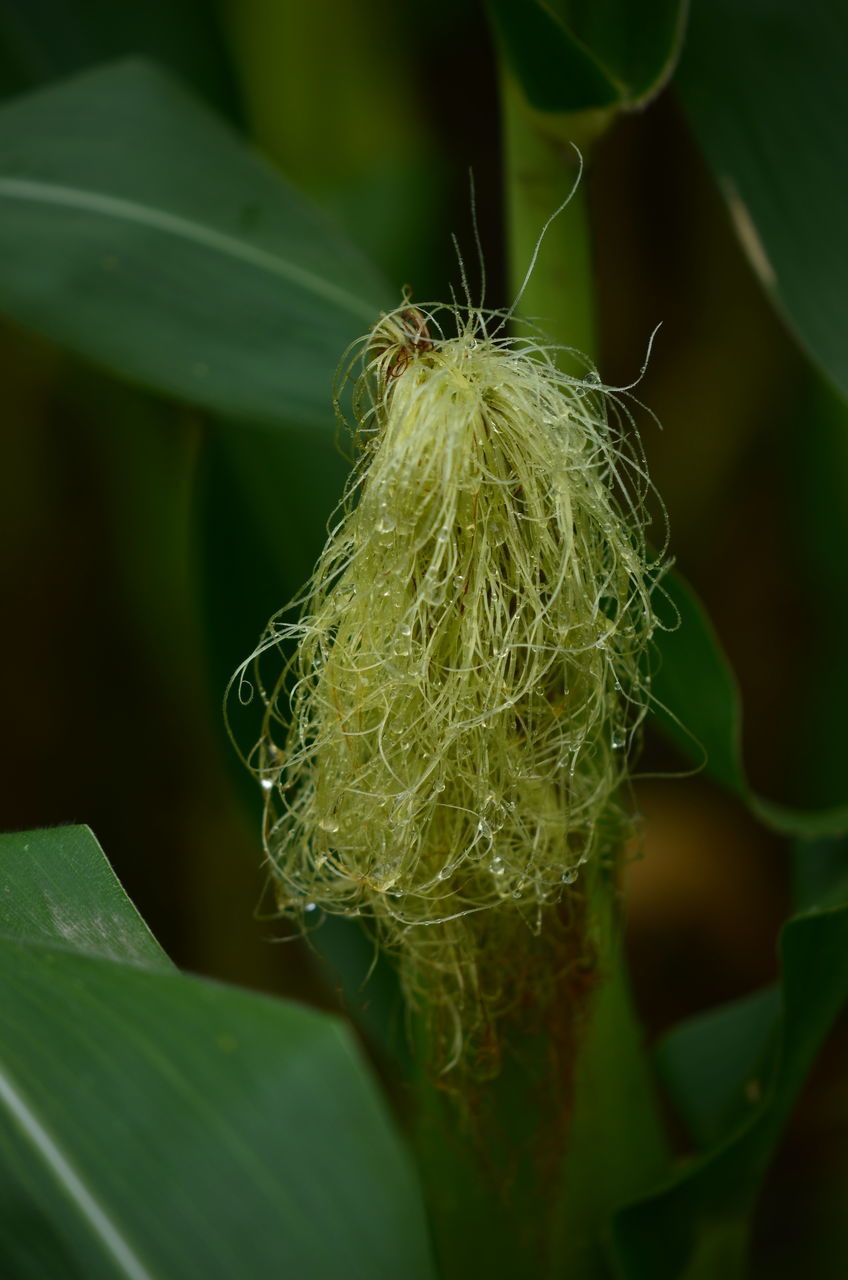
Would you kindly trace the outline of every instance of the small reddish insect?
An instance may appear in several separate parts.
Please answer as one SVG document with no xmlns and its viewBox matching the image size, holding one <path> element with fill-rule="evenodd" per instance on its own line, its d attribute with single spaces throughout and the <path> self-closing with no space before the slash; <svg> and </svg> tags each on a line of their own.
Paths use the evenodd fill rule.
<svg viewBox="0 0 848 1280">
<path fill-rule="evenodd" d="M 381 361 L 381 373 L 386 380 L 397 378 L 405 371 L 412 355 L 433 350 L 434 342 L 429 330 L 425 314 L 417 307 L 409 305 L 400 308 L 384 317 L 376 330 L 369 347 Z M 409 290 L 404 290 L 404 300 L 408 303 L 410 299 Z"/>
</svg>

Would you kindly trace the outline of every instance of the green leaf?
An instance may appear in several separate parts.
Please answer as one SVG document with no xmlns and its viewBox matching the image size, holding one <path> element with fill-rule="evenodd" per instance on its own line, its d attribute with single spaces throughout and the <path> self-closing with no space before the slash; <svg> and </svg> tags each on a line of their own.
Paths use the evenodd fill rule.
<svg viewBox="0 0 848 1280">
<path fill-rule="evenodd" d="M 627 108 L 639 106 L 658 93 L 673 71 L 681 46 L 687 11 L 687 0 L 653 0 L 636 8 L 625 0 L 594 0 L 590 3 L 567 3 L 563 0 L 489 0 L 489 11 L 505 57 L 529 104 L 541 112 L 573 113 L 618 105 Z"/>
<path fill-rule="evenodd" d="M 685 1110 L 704 1138 L 713 1137 L 714 1143 L 690 1160 L 676 1177 L 615 1215 L 612 1252 L 618 1276 L 625 1280 L 671 1280 L 684 1274 L 689 1278 L 743 1273 L 747 1217 L 770 1157 L 800 1089 L 833 1022 L 848 997 L 848 905 L 795 916 L 784 928 L 781 937 L 781 976 L 779 1005 L 770 992 L 741 1006 L 713 1012 L 675 1033 L 665 1051 L 665 1069 L 676 1073 L 675 1095 L 687 1099 Z M 720 1085 L 707 1081 L 710 1066 Z"/>
<path fill-rule="evenodd" d="M 660 1074 L 695 1145 L 703 1148 L 717 1142 L 751 1112 L 751 1082 L 762 1078 L 767 1055 L 774 1050 L 773 1038 L 780 1011 L 780 997 L 777 987 L 770 987 L 686 1021 L 669 1033 L 659 1047 L 657 1057 Z"/>
<path fill-rule="evenodd" d="M 489 0 L 489 12 L 506 59 L 532 107 L 544 112 L 571 112 L 613 105 L 619 101 L 622 91 L 589 50 L 579 42 L 567 25 L 536 0 Z"/>
<path fill-rule="evenodd" d="M 662 579 L 667 598 L 664 622 L 671 629 L 660 632 L 657 644 L 657 663 L 652 686 L 654 698 L 653 717 L 665 734 L 698 765 L 705 765 L 711 776 L 745 802 L 756 816 L 779 832 L 812 836 L 838 835 L 848 830 L 848 804 L 808 811 L 782 806 L 755 794 L 748 785 L 741 754 L 741 705 L 735 677 L 702 605 L 680 575 L 672 573 Z"/>
<path fill-rule="evenodd" d="M 162 62 L 210 99 L 224 106 L 232 105 L 234 94 L 218 17 L 204 0 L 123 0 L 119 7 L 110 0 L 5 0 L 0 6 L 0 91 L 19 92 L 91 65 L 131 54 Z"/>
<path fill-rule="evenodd" d="M 688 14 L 689 0 L 644 0 L 637 6 L 626 0 L 552 0 L 552 8 L 571 14 L 574 31 L 615 79 L 623 86 L 623 104 L 628 108 L 642 106 L 661 91 L 674 71 L 681 51 Z"/>
<path fill-rule="evenodd" d="M 0 110 L 0 305 L 9 315 L 119 375 L 208 408 L 271 423 L 292 420 L 326 424 L 333 374 L 348 344 L 375 321 L 388 295 L 373 270 L 341 236 L 236 136 L 167 75 L 141 62 L 110 66 L 14 101 Z"/>
<path fill-rule="evenodd" d="M 683 752 L 706 766 L 717 782 L 738 794 L 744 793 L 745 784 L 740 755 L 740 733 L 741 707 L 735 678 L 704 608 L 684 579 L 678 573 L 670 573 L 663 580 L 668 609 L 662 620 L 669 629 L 660 632 L 657 643 L 658 659 L 652 682 L 654 700 L 653 714 L 658 724 Z"/>
<path fill-rule="evenodd" d="M 91 954 L 89 934 L 82 930 L 83 952 L 69 950 L 74 939 L 61 922 L 51 941 L 51 921 L 59 910 L 105 921 L 109 953 L 118 948 L 114 923 L 133 909 L 116 910 L 117 884 L 108 882 L 97 845 L 75 829 L 6 838 L 3 863 L 15 876 L 0 939 L 4 1034 L 0 1058 L 0 1264 L 3 1274 L 102 1277 L 261 1277 L 284 1273 L 330 1280 L 340 1277 L 433 1277 L 420 1196 L 413 1171 L 356 1047 L 341 1023 L 323 1014 L 179 974 Z"/>
<path fill-rule="evenodd" d="M 848 136 L 843 125 L 848 111 L 848 82 L 844 73 L 848 52 L 848 7 L 825 0 L 800 5 L 790 0 L 696 0 L 677 81 L 688 120 L 726 197 L 742 243 L 773 300 L 808 353 L 843 394 L 848 393 L 848 353 L 844 337 L 848 325 Z"/>
<path fill-rule="evenodd" d="M 798 840 L 793 850 L 793 898 L 797 910 L 801 911 L 848 901 L 848 836 Z"/>
<path fill-rule="evenodd" d="M 0 835 L 0 936 L 11 940 L 59 945 L 78 952 L 127 963 L 171 970 L 171 964 L 120 885 L 92 831 L 83 825 Z"/>
</svg>

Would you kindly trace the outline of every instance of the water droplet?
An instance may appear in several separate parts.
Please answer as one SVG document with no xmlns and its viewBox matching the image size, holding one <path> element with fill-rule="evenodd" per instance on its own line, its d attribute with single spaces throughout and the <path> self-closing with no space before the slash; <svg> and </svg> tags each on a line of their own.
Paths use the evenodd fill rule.
<svg viewBox="0 0 848 1280">
<path fill-rule="evenodd" d="M 522 897 L 522 893 L 520 889 L 515 889 L 512 894 L 513 899 L 518 900 Z"/>
<path fill-rule="evenodd" d="M 575 866 L 564 870 L 561 875 L 562 882 L 566 884 L 573 884 L 578 878 L 579 871 Z"/>
<path fill-rule="evenodd" d="M 627 743 L 626 733 L 622 730 L 613 730 L 613 733 L 611 739 L 611 746 L 613 750 L 620 750 L 624 749 Z"/>
<path fill-rule="evenodd" d="M 499 876 L 505 874 L 505 869 L 502 858 L 499 856 L 495 856 L 490 863 L 490 871 L 495 875 Z"/>
<path fill-rule="evenodd" d="M 272 778 L 267 777 L 263 777 L 260 781 L 260 786 L 265 790 L 270 790 L 274 787 L 274 782 Z"/>
<path fill-rule="evenodd" d="M 447 526 L 442 526 L 439 530 L 436 536 L 436 540 L 437 544 L 443 545 L 448 542 L 449 534 L 449 530 Z"/>
<path fill-rule="evenodd" d="M 594 370 L 590 370 L 585 376 L 583 380 L 585 384 L 592 386 L 597 386 L 601 384 L 601 379 L 599 374 Z"/>
<path fill-rule="evenodd" d="M 318 819 L 318 825 L 320 829 L 328 833 L 334 834 L 340 830 L 338 821 L 333 815 Z"/>
<path fill-rule="evenodd" d="M 305 912 L 314 912 L 317 908 L 317 904 L 314 902 L 307 902 L 304 907 Z"/>
<path fill-rule="evenodd" d="M 441 781 L 436 782 L 433 789 L 435 793 L 441 793 L 445 791 L 446 785 L 444 781 L 440 780 Z"/>
<path fill-rule="evenodd" d="M 442 881 L 448 879 L 451 873 L 451 867 L 443 867 L 438 874 L 438 879 Z"/>
<path fill-rule="evenodd" d="M 508 811 L 505 805 L 501 804 L 495 804 L 490 812 L 490 826 L 493 833 L 501 830 L 507 821 L 508 815 Z"/>
</svg>

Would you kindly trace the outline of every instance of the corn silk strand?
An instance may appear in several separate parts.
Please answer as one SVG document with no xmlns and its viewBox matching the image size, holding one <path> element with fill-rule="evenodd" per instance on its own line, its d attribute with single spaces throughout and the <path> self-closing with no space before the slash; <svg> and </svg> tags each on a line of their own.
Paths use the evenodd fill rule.
<svg viewBox="0 0 848 1280">
<path fill-rule="evenodd" d="M 432 1014 L 434 1057 L 444 1068 L 473 1052 L 496 1060 L 492 1027 L 526 998 L 528 984 L 557 981 L 535 938 L 560 925 L 582 863 L 615 854 L 630 828 L 617 794 L 651 696 L 646 651 L 657 624 L 652 602 L 664 555 L 649 557 L 645 543 L 647 472 L 628 401 L 589 368 L 585 378 L 568 377 L 555 366 L 557 352 L 536 337 L 504 337 L 504 315 L 473 308 L 412 308 L 407 302 L 382 320 L 342 370 L 341 387 L 361 368 L 352 393 L 358 461 L 311 581 L 299 600 L 273 617 L 256 651 L 235 676 L 244 701 L 256 686 L 265 708 L 262 736 L 247 760 L 266 790 L 265 845 L 281 910 L 307 926 L 325 912 L 370 918 L 382 945 L 397 953 L 408 998 Z M 263 673 L 270 652 L 283 653 L 283 671 L 267 682 Z"/>
</svg>

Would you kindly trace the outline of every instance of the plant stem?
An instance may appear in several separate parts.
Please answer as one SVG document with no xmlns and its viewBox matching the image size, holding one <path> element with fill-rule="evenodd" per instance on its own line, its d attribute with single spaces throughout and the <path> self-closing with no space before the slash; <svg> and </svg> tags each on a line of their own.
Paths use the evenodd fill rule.
<svg viewBox="0 0 848 1280">
<path fill-rule="evenodd" d="M 502 85 L 507 256 L 513 296 L 517 295 L 538 245 L 538 259 L 522 294 L 520 313 L 538 323 L 548 338 L 556 344 L 591 356 L 596 348 L 594 294 L 585 177 L 567 205 L 548 228 L 541 246 L 538 242 L 543 226 L 568 197 L 579 174 L 580 161 L 602 119 L 594 112 L 580 116 L 547 118 L 551 130 L 542 133 L 544 118 L 529 111 L 512 79 L 504 77 Z"/>
<path fill-rule="evenodd" d="M 561 973 L 562 981 L 544 997 L 528 988 L 512 1023 L 504 1019 L 502 1067 L 496 1078 L 457 1087 L 458 1098 L 447 1095 L 424 1072 L 416 1082 L 417 1121 L 416 1142 L 432 1215 L 443 1280 L 462 1280 L 470 1274 L 503 1280 L 525 1275 L 556 1280 L 608 1280 L 610 1273 L 602 1241 L 617 1205 L 650 1188 L 666 1169 L 666 1149 L 640 1032 L 631 1004 L 622 946 L 616 869 L 598 859 L 587 864 L 561 912 L 549 914 L 537 940 L 528 931 L 526 946 L 546 946 L 542 974 Z M 567 142 L 570 122 L 560 119 L 544 132 L 509 84 L 504 95 L 509 254 L 517 296 L 544 224 L 573 187 L 579 161 Z M 594 347 L 594 314 L 585 183 L 550 227 L 520 301 L 522 312 L 537 318 L 549 337 L 590 356 Z M 573 134 L 585 146 L 600 126 L 598 116 L 573 118 Z M 586 372 L 585 359 L 573 361 L 575 374 Z M 427 1045 L 422 1042 L 418 1060 L 427 1061 Z"/>
<path fill-rule="evenodd" d="M 615 876 L 596 866 L 587 878 L 588 911 L 586 925 L 597 960 L 598 985 L 590 999 L 574 1069 L 573 1101 L 548 1252 L 550 1274 L 579 1280 L 607 1274 L 600 1241 L 615 1206 L 652 1184 L 667 1165 L 667 1149 L 640 1030 L 631 1001 L 621 936 L 620 912 Z M 578 161 L 572 140 L 584 155 L 611 117 L 592 112 L 570 117 L 542 117 L 528 110 L 517 87 L 506 77 L 503 94 L 508 255 L 515 295 L 520 290 L 543 224 L 568 195 L 577 176 Z M 521 313 L 536 319 L 553 342 L 592 357 L 596 346 L 594 295 L 585 175 L 580 186 L 549 228 L 521 300 Z M 576 362 L 563 353 L 565 372 L 580 372 Z"/>
<path fill-rule="evenodd" d="M 682 1276 L 682 1280 L 712 1280 L 719 1276 L 724 1280 L 745 1280 L 749 1270 L 750 1228 L 750 1219 L 743 1214 L 738 1217 L 712 1223 L 702 1236 Z"/>
<path fill-rule="evenodd" d="M 668 1151 L 641 1031 L 632 1004 L 621 932 L 620 904 L 613 878 L 600 867 L 591 878 L 587 889 L 599 960 L 599 981 L 587 1019 L 575 1067 L 573 1108 L 560 1175 L 557 1210 L 553 1218 L 550 1251 L 553 1275 L 585 1278 L 607 1275 L 602 1243 L 613 1211 L 660 1179 L 668 1165 Z"/>
</svg>

